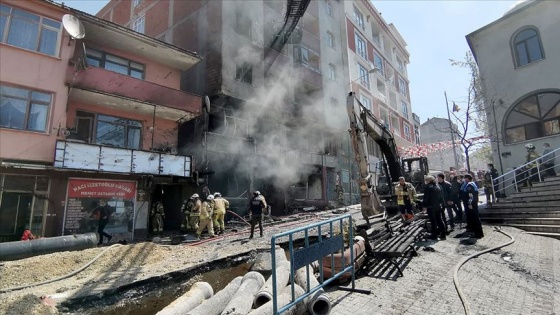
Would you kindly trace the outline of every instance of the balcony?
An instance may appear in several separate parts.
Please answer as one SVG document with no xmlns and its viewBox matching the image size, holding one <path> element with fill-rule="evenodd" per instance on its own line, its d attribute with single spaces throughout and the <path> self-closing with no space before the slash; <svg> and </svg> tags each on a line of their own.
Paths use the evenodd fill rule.
<svg viewBox="0 0 560 315">
<path fill-rule="evenodd" d="M 65 83 L 72 88 L 68 100 L 94 104 L 121 110 L 133 111 L 151 115 L 154 111 L 154 105 L 158 105 L 156 116 L 174 120 L 182 119 L 189 120 L 201 114 L 202 102 L 201 97 L 163 86 L 100 68 L 93 67 L 74 73 L 74 68 L 69 66 Z"/>
<path fill-rule="evenodd" d="M 139 174 L 164 175 L 168 176 L 191 177 L 192 157 L 188 156 L 168 154 L 156 152 L 129 149 L 112 147 L 76 142 L 58 140 L 56 144 L 55 159 L 54 167 L 60 169 L 86 170 L 91 171 L 114 173 Z"/>
</svg>

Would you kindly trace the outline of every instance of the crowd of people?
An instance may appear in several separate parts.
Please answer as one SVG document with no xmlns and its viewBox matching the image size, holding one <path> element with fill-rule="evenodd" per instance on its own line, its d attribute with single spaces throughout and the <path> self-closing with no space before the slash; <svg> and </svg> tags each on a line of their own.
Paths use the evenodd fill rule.
<svg viewBox="0 0 560 315">
<path fill-rule="evenodd" d="M 225 233 L 225 217 L 230 205 L 228 200 L 222 197 L 221 193 L 217 192 L 213 194 L 207 193 L 205 198 L 201 198 L 200 194 L 194 194 L 182 204 L 181 210 L 184 215 L 180 230 L 184 233 L 195 232 L 197 239 L 200 239 L 205 229 L 210 237 L 214 237 Z M 255 228 L 258 224 L 261 238 L 263 235 L 263 230 L 262 221 L 267 205 L 265 198 L 259 191 L 255 191 L 249 203 L 249 211 L 251 231 L 249 239 L 253 238 Z"/>
<path fill-rule="evenodd" d="M 436 178 L 431 176 L 425 176 L 425 185 L 424 196 L 422 202 L 422 212 L 428 215 L 431 227 L 431 231 L 430 239 L 436 239 L 445 240 L 447 235 L 455 229 L 455 224 L 463 221 L 463 212 L 466 217 L 465 236 L 471 236 L 475 238 L 480 238 L 484 237 L 481 223 L 478 212 L 479 190 L 471 175 L 458 175 L 452 178 L 452 182 L 446 181 L 444 173 L 439 173 Z M 413 207 L 418 203 L 416 190 L 411 183 L 406 182 L 404 177 L 401 177 L 395 188 L 397 199 L 397 203 L 403 219 L 406 223 L 414 220 Z"/>
</svg>

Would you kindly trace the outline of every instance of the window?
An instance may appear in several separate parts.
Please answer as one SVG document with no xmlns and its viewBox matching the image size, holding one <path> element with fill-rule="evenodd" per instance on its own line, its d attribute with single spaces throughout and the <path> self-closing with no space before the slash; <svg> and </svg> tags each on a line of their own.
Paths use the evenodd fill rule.
<svg viewBox="0 0 560 315">
<path fill-rule="evenodd" d="M 87 62 L 89 66 L 99 67 L 125 75 L 133 77 L 139 79 L 144 79 L 144 65 L 113 55 L 103 52 L 88 48 L 86 53 L 87 55 Z"/>
<path fill-rule="evenodd" d="M 370 111 L 372 111 L 372 101 L 367 97 L 361 93 L 360 94 L 360 101 L 364 107 L 368 109 Z"/>
<path fill-rule="evenodd" d="M 334 36 L 331 32 L 327 32 L 326 37 L 326 41 L 328 46 L 332 48 L 334 48 L 335 47 Z"/>
<path fill-rule="evenodd" d="M 236 22 L 235 29 L 237 33 L 248 37 L 251 38 L 251 33 L 252 23 L 251 19 L 246 15 L 249 13 L 245 13 L 238 11 L 236 13 Z"/>
<path fill-rule="evenodd" d="M 34 51 L 53 56 L 57 56 L 60 44 L 61 24 L 60 22 L 37 15 L 23 10 L 0 4 L 0 42 L 28 50 Z"/>
<path fill-rule="evenodd" d="M 142 3 L 143 0 L 133 0 L 132 6 L 135 7 Z"/>
<path fill-rule="evenodd" d="M 407 103 L 406 103 L 402 101 L 401 102 L 401 110 L 403 117 L 407 118 L 407 119 L 409 118 L 408 113 L 408 107 Z"/>
<path fill-rule="evenodd" d="M 76 116 L 76 124 L 75 128 L 78 135 L 79 139 L 98 144 L 133 149 L 141 149 L 142 135 L 142 123 L 138 121 L 123 118 L 85 112 L 81 111 L 77 111 Z"/>
<path fill-rule="evenodd" d="M 511 111 L 507 114 L 505 126 L 505 142 L 509 144 L 553 135 L 560 134 L 560 92 L 543 92 L 534 94 L 524 98 L 515 105 Z"/>
<path fill-rule="evenodd" d="M 248 127 L 249 125 L 247 120 L 231 116 L 225 115 L 225 126 L 224 135 L 240 138 L 246 138 L 248 135 Z"/>
<path fill-rule="evenodd" d="M 415 139 L 415 143 L 416 145 L 420 145 L 420 136 L 419 127 L 415 125 L 414 127 Z"/>
<path fill-rule="evenodd" d="M 325 4 L 325 11 L 329 16 L 333 17 L 333 9 L 332 4 L 328 1 L 326 1 Z"/>
<path fill-rule="evenodd" d="M 301 45 L 294 45 L 294 60 L 319 73 L 320 73 L 320 62 L 319 55 L 314 52 L 306 47 Z"/>
<path fill-rule="evenodd" d="M 141 15 L 143 16 L 139 17 L 134 21 L 133 26 L 133 30 L 140 33 L 144 33 L 145 29 L 145 15 Z"/>
<path fill-rule="evenodd" d="M 396 57 L 398 68 L 403 74 L 404 72 L 404 64 L 400 57 L 398 56 L 396 56 Z"/>
<path fill-rule="evenodd" d="M 410 126 L 407 124 L 403 124 L 404 133 L 403 136 L 406 140 L 410 142 L 412 141 L 411 134 Z"/>
<path fill-rule="evenodd" d="M 328 78 L 331 80 L 335 81 L 336 79 L 336 69 L 334 65 L 333 64 L 329 64 L 328 74 Z"/>
<path fill-rule="evenodd" d="M 365 40 L 360 37 L 356 31 L 355 37 L 356 43 L 356 52 L 362 57 L 367 60 L 367 46 Z"/>
<path fill-rule="evenodd" d="M 353 13 L 354 19 L 358 26 L 359 26 L 363 29 L 365 29 L 365 27 L 363 15 L 358 8 L 354 6 L 354 11 Z"/>
<path fill-rule="evenodd" d="M 237 65 L 236 70 L 236 80 L 247 83 L 252 84 L 252 67 L 245 63 L 241 65 Z"/>
<path fill-rule="evenodd" d="M 389 114 L 387 110 L 383 108 L 380 108 L 380 116 L 381 122 L 386 128 L 390 128 L 390 125 Z"/>
<path fill-rule="evenodd" d="M 393 115 L 391 115 L 391 126 L 395 134 L 399 135 L 401 134 L 400 130 L 400 126 L 398 117 Z"/>
<path fill-rule="evenodd" d="M 365 87 L 369 89 L 370 88 L 370 84 L 369 73 L 367 69 L 365 67 L 358 63 L 358 71 L 360 84 Z"/>
<path fill-rule="evenodd" d="M 512 42 L 514 52 L 515 60 L 516 67 L 520 67 L 534 62 L 539 60 L 544 59 L 544 56 L 542 47 L 538 32 L 538 30 L 533 28 L 526 28 L 514 35 Z"/>
<path fill-rule="evenodd" d="M 374 53 L 374 65 L 378 70 L 378 71 L 381 75 L 385 75 L 384 74 L 383 60 L 381 56 L 380 56 L 376 53 Z"/>
<path fill-rule="evenodd" d="M 401 95 L 407 96 L 407 89 L 406 82 L 401 78 L 398 79 L 399 85 L 399 91 Z"/>
<path fill-rule="evenodd" d="M 47 123 L 49 115 L 49 108 L 51 104 L 52 94 L 33 90 L 4 85 L 0 85 L 0 127 L 32 131 L 43 132 L 47 132 Z"/>
</svg>

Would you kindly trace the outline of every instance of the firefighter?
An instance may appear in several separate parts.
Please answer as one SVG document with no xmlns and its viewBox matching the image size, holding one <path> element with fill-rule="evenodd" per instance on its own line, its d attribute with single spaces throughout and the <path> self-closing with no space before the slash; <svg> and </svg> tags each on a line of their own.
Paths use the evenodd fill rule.
<svg viewBox="0 0 560 315">
<path fill-rule="evenodd" d="M 526 149 L 527 149 L 526 162 L 529 163 L 526 167 L 529 171 L 527 176 L 529 177 L 529 186 L 532 187 L 532 183 L 538 182 L 540 181 L 538 171 L 538 164 L 537 162 L 540 155 L 536 152 L 535 147 L 533 144 L 530 143 L 525 145 Z"/>
<path fill-rule="evenodd" d="M 190 214 L 193 207 L 195 203 L 195 198 L 192 198 L 196 195 L 197 196 L 199 195 L 195 194 L 188 199 L 184 200 L 182 204 L 180 209 L 184 216 L 182 223 L 180 228 L 181 232 L 186 233 L 188 232 L 190 228 L 189 221 Z"/>
<path fill-rule="evenodd" d="M 340 205 L 344 205 L 344 189 L 340 184 L 336 184 L 335 187 L 336 199 L 339 204 Z"/>
<path fill-rule="evenodd" d="M 214 210 L 213 223 L 215 231 L 215 234 L 223 234 L 224 232 L 225 224 L 224 220 L 226 212 L 229 208 L 229 201 L 223 198 L 222 197 L 221 193 L 217 192 L 214 195 Z"/>
<path fill-rule="evenodd" d="M 209 195 L 204 202 L 202 202 L 200 213 L 200 219 L 198 228 L 196 232 L 197 236 L 197 239 L 200 239 L 201 235 L 205 228 L 207 228 L 210 237 L 215 237 L 212 219 L 213 212 L 214 206 L 214 195 Z"/>
<path fill-rule="evenodd" d="M 153 233 L 156 234 L 161 234 L 163 231 L 163 219 L 165 218 L 165 214 L 163 205 L 161 201 L 156 202 L 158 203 L 152 205 L 151 213 L 152 219 L 152 223 Z"/>
<path fill-rule="evenodd" d="M 482 226 L 479 216 L 478 209 L 478 188 L 472 180 L 472 176 L 468 174 L 464 176 L 464 182 L 461 189 L 463 200 L 464 205 L 467 216 L 467 229 L 473 232 L 475 238 L 480 238 L 484 237 Z"/>
<path fill-rule="evenodd" d="M 258 222 L 260 232 L 260 236 L 263 237 L 262 217 L 264 209 L 268 207 L 264 198 L 259 191 L 255 191 L 251 199 L 249 208 L 250 214 L 251 233 L 249 239 L 253 239 L 254 231 L 255 227 Z"/>
<path fill-rule="evenodd" d="M 191 231 L 192 230 L 196 232 L 198 230 L 199 226 L 201 207 L 202 209 L 202 204 L 200 198 L 198 194 L 193 194 L 190 199 L 192 200 L 192 206 L 189 210 L 190 213 L 189 217 Z"/>
<path fill-rule="evenodd" d="M 417 197 L 415 187 L 410 183 L 406 182 L 404 177 L 399 177 L 399 183 L 395 187 L 395 192 L 397 196 L 397 204 L 402 216 L 403 221 L 406 222 L 412 221 L 414 219 L 413 206 L 415 206 L 415 201 Z"/>
</svg>

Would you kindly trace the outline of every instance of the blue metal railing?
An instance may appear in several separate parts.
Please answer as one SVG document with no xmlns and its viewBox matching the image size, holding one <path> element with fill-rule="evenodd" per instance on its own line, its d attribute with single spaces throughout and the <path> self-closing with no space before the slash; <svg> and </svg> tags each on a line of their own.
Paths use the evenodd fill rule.
<svg viewBox="0 0 560 315">
<path fill-rule="evenodd" d="M 271 241 L 271 247 L 273 294 L 273 314 L 277 315 L 282 313 L 317 291 L 333 282 L 345 273 L 350 272 L 352 280 L 352 288 L 347 290 L 361 292 L 355 289 L 355 271 L 353 235 L 353 223 L 351 213 L 310 225 L 281 233 L 272 236 Z M 277 298 L 280 292 L 277 292 L 276 257 L 276 250 L 277 239 L 288 237 L 288 246 L 290 261 L 291 302 L 279 309 Z M 306 292 L 301 296 L 295 299 L 295 284 L 294 279 L 296 271 L 300 268 L 306 266 L 307 288 L 303 288 Z M 315 261 L 319 261 L 320 284 L 312 289 L 310 286 L 310 277 L 315 275 L 310 272 L 310 264 Z M 344 221 L 348 220 L 348 228 L 350 255 L 350 264 L 346 266 L 344 254 L 345 247 L 343 235 L 344 233 Z M 322 258 L 330 254 L 331 256 L 331 278 L 324 281 Z M 294 251 L 294 234 L 304 232 L 304 247 Z M 340 250 L 341 252 L 341 271 L 335 274 L 336 267 L 334 259 L 334 254 Z M 317 235 L 317 241 L 310 245 L 310 232 L 316 228 Z M 328 224 L 329 237 L 323 237 L 323 231 L 322 227 Z M 335 235 L 335 225 L 339 225 L 340 231 L 340 235 Z"/>
</svg>

